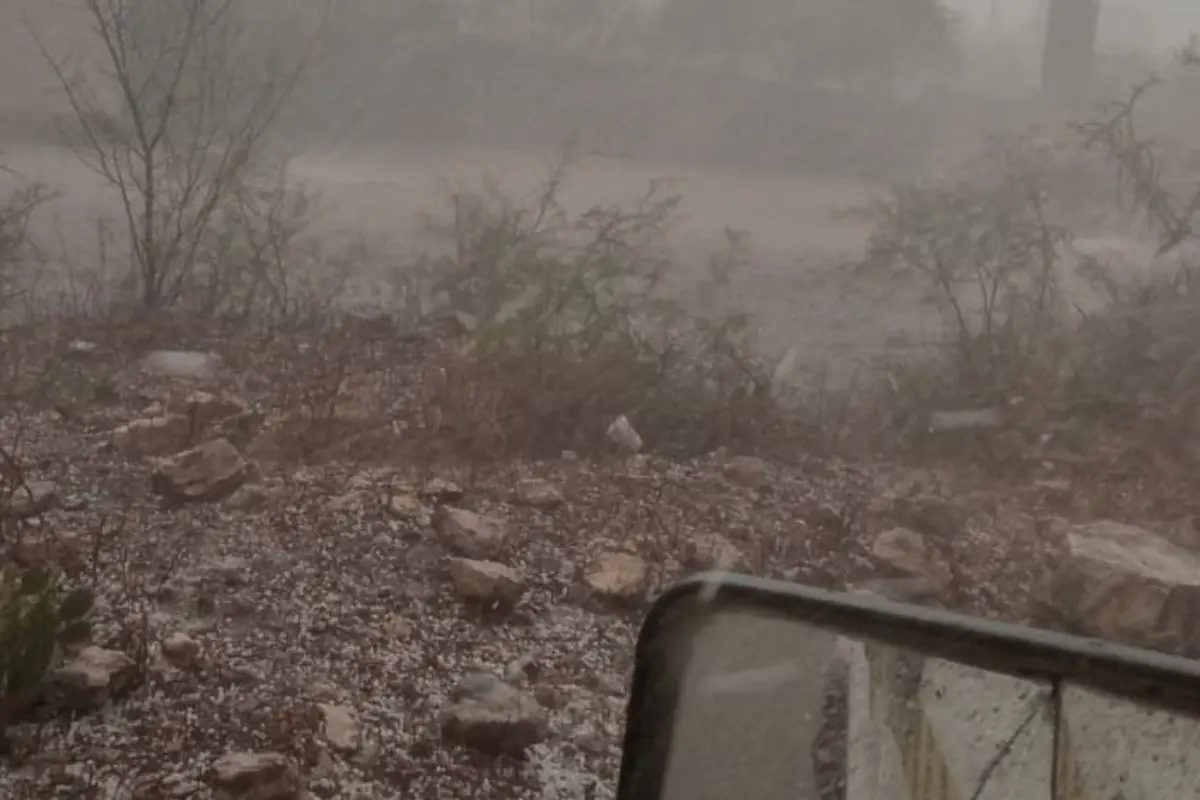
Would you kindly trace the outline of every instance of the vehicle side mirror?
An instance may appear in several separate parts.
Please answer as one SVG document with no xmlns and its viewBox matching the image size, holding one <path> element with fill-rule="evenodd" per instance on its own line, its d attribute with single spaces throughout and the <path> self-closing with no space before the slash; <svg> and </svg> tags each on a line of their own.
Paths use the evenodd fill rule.
<svg viewBox="0 0 1200 800">
<path fill-rule="evenodd" d="M 1012 797 L 1064 800 L 1200 797 L 1200 760 L 1187 756 L 1200 751 L 1200 663 L 1017 626 L 1000 624 L 865 594 L 836 593 L 730 575 L 708 574 L 677 585 L 655 604 L 640 634 L 618 800 L 775 800 L 782 798 L 831 800 L 981 800 Z"/>
</svg>

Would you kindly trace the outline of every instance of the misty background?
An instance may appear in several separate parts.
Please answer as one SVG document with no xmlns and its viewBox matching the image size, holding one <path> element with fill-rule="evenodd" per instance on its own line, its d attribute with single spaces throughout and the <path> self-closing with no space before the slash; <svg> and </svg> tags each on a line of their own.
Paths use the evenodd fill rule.
<svg viewBox="0 0 1200 800">
<path fill-rule="evenodd" d="M 1021 126 L 1047 110 L 1037 108 L 1047 0 L 896 0 L 891 3 L 765 0 L 730 4 L 707 0 L 497 0 L 412 0 L 403 3 L 339 0 L 334 6 L 316 58 L 282 132 L 308 147 L 395 141 L 446 143 L 452 141 L 516 150 L 559 148 L 572 136 L 589 153 L 627 158 L 878 177 L 928 161 L 929 152 Z M 61 91 L 28 32 L 32 27 L 52 51 L 85 75 L 100 73 L 78 2 L 17 0 L 0 9 L 0 75 L 10 76 L 0 92 L 0 133 L 8 138 L 49 142 L 63 112 Z M 1153 68 L 1200 27 L 1200 7 L 1177 0 L 1104 0 L 1097 38 L 1097 96 L 1117 97 L 1140 70 Z M 322 4 L 260 1 L 243 32 L 259 56 L 302 49 Z"/>
<path fill-rule="evenodd" d="M 1192 30 L 1200 30 L 1200 9 L 1175 0 L 1135 3 L 1104 0 L 1095 45 L 1095 75 L 1069 108 L 1042 93 L 1047 0 L 892 0 L 727 1 L 723 0 L 409 0 L 334 0 L 325 19 L 322 1 L 240 3 L 241 23 L 229 38 L 248 87 L 281 63 L 307 58 L 309 68 L 270 136 L 270 149 L 291 162 L 291 174 L 322 194 L 323 225 L 424 248 L 422 219 L 444 207 L 446 185 L 494 179 L 507 191 L 531 191 L 545 176 L 548 162 L 569 152 L 575 164 L 561 199 L 576 212 L 600 203 L 630 204 L 656 179 L 684 198 L 673 241 L 684 258 L 702 264 L 732 228 L 749 234 L 749 258 L 759 275 L 738 289 L 766 326 L 773 351 L 804 341 L 819 355 L 868 352 L 927 329 L 910 298 L 838 298 L 810 287 L 815 269 L 860 258 L 870 227 L 847 213 L 891 184 L 952 171 L 994 138 L 1034 134 L 1053 160 L 1055 190 L 1091 205 L 1109 191 L 1112 169 L 1085 155 L 1066 125 L 1124 94 L 1152 70 L 1165 69 Z M 91 260 L 101 190 L 59 144 L 79 135 L 40 44 L 102 98 L 112 90 L 81 2 L 20 0 L 0 11 L 0 150 L 25 176 L 70 190 L 57 203 L 56 229 L 74 234 L 72 262 Z M 1178 100 L 1196 87 L 1183 75 L 1143 103 L 1144 123 L 1176 164 L 1196 160 L 1190 104 Z M 1080 238 L 1116 238 L 1141 261 L 1153 250 L 1130 221 L 1091 207 L 1070 220 Z M 128 3 L 145 16 L 160 5 Z"/>
<path fill-rule="evenodd" d="M 198 622 L 181 675 L 215 691 L 153 692 L 94 727 L 63 717 L 62 748 L 90 781 L 92 753 L 110 753 L 120 782 L 144 766 L 206 781 L 216 740 L 258 750 L 281 730 L 318 767 L 321 717 L 297 688 L 321 685 L 381 732 L 373 756 L 329 762 L 365 779 L 369 796 L 598 797 L 614 781 L 632 630 L 626 614 L 681 568 L 726 566 L 833 588 L 897 573 L 930 580 L 948 608 L 1200 653 L 1189 615 L 1174 607 L 1199 586 L 1200 358 L 1196 353 L 1197 115 L 1200 7 L 1114 0 L 212 0 L 0 0 L 0 221 L 0 396 L 0 427 L 25 450 L 0 477 L 0 502 L 15 498 L 30 465 L 56 524 L 23 526 L 85 546 L 115 631 L 114 657 L 132 649 L 146 678 L 161 633 Z M 543 702 L 591 742 L 552 742 L 510 787 L 442 741 L 461 670 L 478 655 L 508 678 L 571 691 L 521 701 L 540 716 Z M 450 552 L 509 561 L 483 562 L 449 591 L 441 567 Z M 503 621 L 529 588 L 533 616 Z M 274 665 L 243 687 L 237 664 Z M 1047 516 L 1098 525 L 1056 533 Z M 235 669 L 207 669 L 210 643 Z M 1078 585 L 1115 586 L 1080 603 Z M 487 606 L 476 625 L 459 601 Z M 181 591 L 163 592 L 183 562 Z"/>
</svg>

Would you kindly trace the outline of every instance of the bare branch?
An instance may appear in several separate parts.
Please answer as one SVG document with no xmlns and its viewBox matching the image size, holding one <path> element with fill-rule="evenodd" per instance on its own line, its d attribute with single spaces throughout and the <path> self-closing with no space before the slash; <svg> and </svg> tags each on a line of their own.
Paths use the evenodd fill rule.
<svg viewBox="0 0 1200 800">
<path fill-rule="evenodd" d="M 106 79 L 115 91 L 115 103 L 103 103 L 94 77 L 86 79 L 69 74 L 61 56 L 51 52 L 32 25 L 25 21 L 42 56 L 50 66 L 84 138 L 74 149 L 76 156 L 114 188 L 120 200 L 132 260 L 140 280 L 143 304 L 150 308 L 175 303 L 194 282 L 199 246 L 218 209 L 240 191 L 265 145 L 267 134 L 298 84 L 329 18 L 329 2 L 323 3 L 315 34 L 297 50 L 287 42 L 287 55 L 269 54 L 264 63 L 251 63 L 261 52 L 247 25 L 250 3 L 239 0 L 182 0 L 170 4 L 146 0 L 77 0 L 104 58 Z"/>
</svg>

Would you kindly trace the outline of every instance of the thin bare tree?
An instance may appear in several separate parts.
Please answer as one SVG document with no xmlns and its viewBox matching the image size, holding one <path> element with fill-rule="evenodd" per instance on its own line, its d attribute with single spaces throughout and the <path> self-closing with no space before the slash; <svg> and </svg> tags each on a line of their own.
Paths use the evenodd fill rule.
<svg viewBox="0 0 1200 800">
<path fill-rule="evenodd" d="M 195 273 L 202 240 L 224 202 L 242 190 L 258 157 L 262 156 L 268 133 L 300 81 L 329 13 L 330 0 L 322 0 L 319 17 L 301 41 L 271 42 L 272 19 L 255 18 L 251 0 L 73 0 L 89 21 L 101 64 L 86 73 L 68 68 L 68 54 L 53 53 L 34 25 L 26 24 L 65 96 L 78 132 L 70 141 L 76 156 L 118 192 L 142 305 L 149 309 L 165 308 L 181 299 Z"/>
</svg>

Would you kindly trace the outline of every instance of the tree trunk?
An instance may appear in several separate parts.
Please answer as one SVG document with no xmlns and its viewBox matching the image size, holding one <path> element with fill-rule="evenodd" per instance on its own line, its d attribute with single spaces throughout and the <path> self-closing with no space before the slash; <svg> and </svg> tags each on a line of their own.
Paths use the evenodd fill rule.
<svg viewBox="0 0 1200 800">
<path fill-rule="evenodd" d="M 1042 78 L 1042 87 L 1045 98 L 1056 105 L 1073 106 L 1087 100 L 1092 86 L 1095 63 L 1095 49 L 1101 0 L 1050 0 L 1048 5 Z"/>
</svg>

